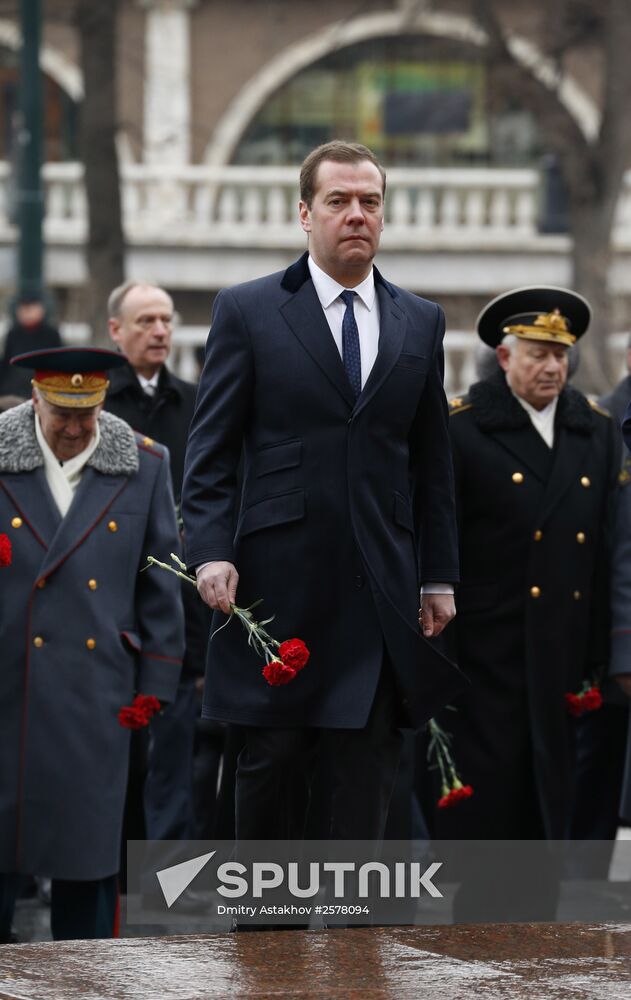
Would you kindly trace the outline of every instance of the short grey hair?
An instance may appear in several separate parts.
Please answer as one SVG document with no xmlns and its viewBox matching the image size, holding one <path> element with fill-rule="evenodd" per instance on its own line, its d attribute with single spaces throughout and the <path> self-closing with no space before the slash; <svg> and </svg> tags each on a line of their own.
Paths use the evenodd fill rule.
<svg viewBox="0 0 631 1000">
<path fill-rule="evenodd" d="M 509 333 L 504 336 L 501 342 L 501 345 L 507 348 L 511 354 L 513 354 L 519 342 L 519 338 L 513 333 Z"/>
<path fill-rule="evenodd" d="M 171 295 L 164 289 L 160 286 L 150 281 L 140 281 L 128 280 L 114 289 L 109 295 L 107 304 L 108 318 L 112 319 L 120 317 L 122 308 L 123 301 L 131 290 L 135 288 L 156 288 L 163 292 L 173 301 Z"/>
</svg>

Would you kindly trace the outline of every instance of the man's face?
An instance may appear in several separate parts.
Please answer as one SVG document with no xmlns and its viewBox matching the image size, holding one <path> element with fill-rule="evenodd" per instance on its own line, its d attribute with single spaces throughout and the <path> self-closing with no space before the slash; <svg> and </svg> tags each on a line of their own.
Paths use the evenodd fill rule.
<svg viewBox="0 0 631 1000">
<path fill-rule="evenodd" d="M 122 302 L 120 316 L 109 320 L 110 335 L 126 355 L 135 371 L 149 379 L 162 367 L 169 355 L 173 322 L 173 303 L 169 295 L 161 289 L 153 286 L 134 286 L 127 294 Z"/>
<path fill-rule="evenodd" d="M 568 370 L 568 348 L 561 345 L 537 341 L 519 340 L 512 351 L 501 345 L 497 349 L 499 363 L 507 375 L 507 380 L 513 392 L 538 410 L 542 409 L 554 400 L 560 393 L 566 383 Z"/>
<path fill-rule="evenodd" d="M 40 301 L 19 303 L 15 310 L 16 319 L 19 324 L 24 327 L 29 328 L 35 327 L 43 322 L 45 315 L 45 309 Z"/>
<path fill-rule="evenodd" d="M 44 437 L 56 458 L 63 462 L 73 458 L 88 447 L 96 432 L 98 416 L 102 409 L 102 405 L 88 408 L 64 408 L 56 406 L 41 398 L 34 391 L 33 398 L 34 406 L 39 418 Z"/>
<path fill-rule="evenodd" d="M 318 266 L 341 284 L 352 286 L 359 283 L 367 276 L 378 247 L 384 223 L 383 184 L 379 169 L 367 159 L 352 164 L 325 160 L 319 164 L 315 180 L 315 189 L 311 207 L 301 200 L 299 208 L 302 229 L 309 234 L 309 252 Z"/>
</svg>

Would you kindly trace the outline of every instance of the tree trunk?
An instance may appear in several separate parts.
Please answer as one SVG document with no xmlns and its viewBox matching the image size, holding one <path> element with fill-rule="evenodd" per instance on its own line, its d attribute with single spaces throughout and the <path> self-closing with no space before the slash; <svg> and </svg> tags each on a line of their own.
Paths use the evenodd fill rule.
<svg viewBox="0 0 631 1000">
<path fill-rule="evenodd" d="M 81 43 L 81 57 L 85 94 L 81 109 L 80 130 L 81 154 L 84 166 L 89 225 L 86 259 L 88 276 L 85 292 L 85 314 L 91 330 L 93 345 L 110 346 L 107 323 L 106 303 L 110 291 L 124 280 L 124 239 L 122 226 L 120 182 L 116 143 L 117 120 L 116 103 L 116 23 L 120 0 L 77 0 L 76 21 Z"/>
<path fill-rule="evenodd" d="M 605 209 L 600 202 L 573 204 L 571 228 L 573 239 L 573 275 L 572 286 L 589 301 L 592 309 L 592 318 L 589 331 L 580 342 L 580 365 L 575 382 L 583 391 L 600 395 L 610 391 L 618 378 L 608 341 L 609 335 L 612 331 L 612 306 L 608 280 L 613 255 L 612 251 L 610 226 Z"/>
</svg>

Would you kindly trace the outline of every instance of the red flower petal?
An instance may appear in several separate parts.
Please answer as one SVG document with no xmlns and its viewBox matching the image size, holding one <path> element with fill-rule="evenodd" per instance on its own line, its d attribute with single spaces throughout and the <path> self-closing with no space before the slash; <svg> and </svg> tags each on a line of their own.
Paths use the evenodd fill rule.
<svg viewBox="0 0 631 1000">
<path fill-rule="evenodd" d="M 0 567 L 6 567 L 12 564 L 12 548 L 10 538 L 3 532 L 0 536 Z"/>
<path fill-rule="evenodd" d="M 571 715 L 575 717 L 579 717 L 584 713 L 583 698 L 572 693 L 567 693 L 564 695 L 567 708 Z"/>
<path fill-rule="evenodd" d="M 281 660 L 296 671 L 301 670 L 309 660 L 310 652 L 306 645 L 301 639 L 295 638 L 284 641 L 279 648 L 279 655 Z"/>
<path fill-rule="evenodd" d="M 286 684 L 293 680 L 297 672 L 293 667 L 286 664 L 279 660 L 271 660 L 263 669 L 262 673 L 269 685 L 278 686 Z"/>
</svg>

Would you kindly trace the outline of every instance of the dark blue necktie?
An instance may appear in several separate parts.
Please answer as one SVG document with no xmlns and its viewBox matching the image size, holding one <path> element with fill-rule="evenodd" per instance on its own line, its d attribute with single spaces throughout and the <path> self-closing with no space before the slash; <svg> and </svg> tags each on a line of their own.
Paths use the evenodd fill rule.
<svg viewBox="0 0 631 1000">
<path fill-rule="evenodd" d="M 339 294 L 346 306 L 342 324 L 342 354 L 344 367 L 356 399 L 361 391 L 361 359 L 359 334 L 353 307 L 353 300 L 356 294 L 353 290 L 345 290 Z"/>
</svg>

